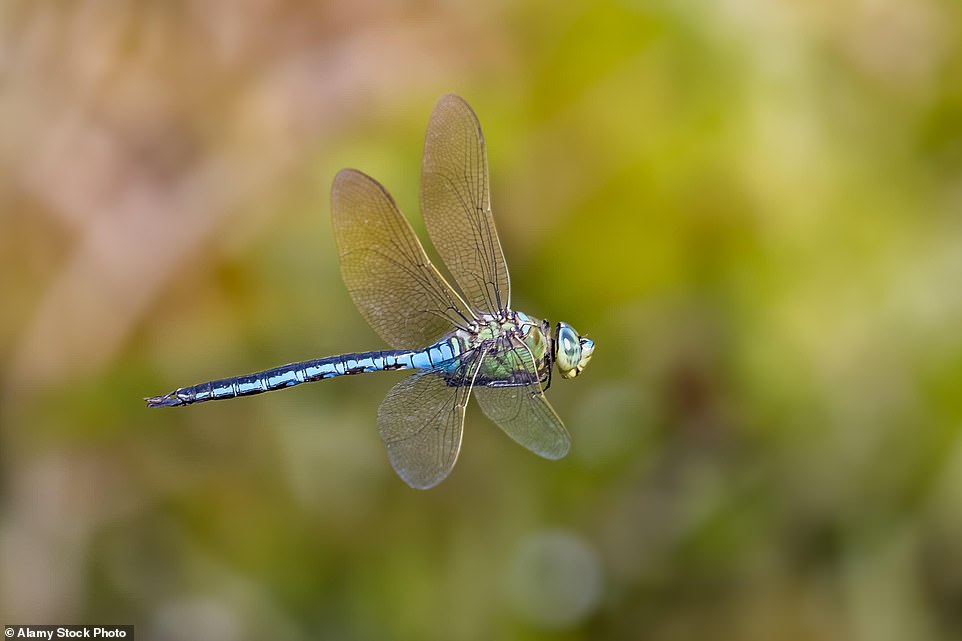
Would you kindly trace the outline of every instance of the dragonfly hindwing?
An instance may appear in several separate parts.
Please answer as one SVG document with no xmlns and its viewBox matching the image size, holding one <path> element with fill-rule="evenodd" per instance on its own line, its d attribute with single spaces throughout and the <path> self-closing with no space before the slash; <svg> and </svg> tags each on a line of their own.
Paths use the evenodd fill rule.
<svg viewBox="0 0 962 641">
<path fill-rule="evenodd" d="M 451 373 L 444 367 L 422 371 L 403 380 L 393 387 L 379 407 L 378 414 L 378 430 L 387 450 L 392 465 L 400 477 L 411 486 L 418 489 L 427 489 L 436 485 L 448 475 L 456 462 L 461 444 L 465 411 L 476 375 L 483 359 L 483 354 L 476 350 L 462 355 L 460 365 Z"/>
</svg>

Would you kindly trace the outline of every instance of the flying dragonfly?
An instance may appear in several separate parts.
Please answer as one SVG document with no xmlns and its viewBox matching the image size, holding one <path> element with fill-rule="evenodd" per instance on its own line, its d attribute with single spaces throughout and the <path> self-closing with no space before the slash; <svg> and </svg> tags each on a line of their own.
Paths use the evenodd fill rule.
<svg viewBox="0 0 962 641">
<path fill-rule="evenodd" d="M 343 169 L 334 177 L 331 198 L 333 224 L 343 280 L 354 302 L 368 323 L 393 349 L 339 355 L 285 365 L 257 373 L 206 382 L 145 399 L 148 407 L 170 407 L 251 395 L 340 376 L 387 370 L 413 369 L 418 371 L 395 385 L 378 408 L 377 425 L 393 468 L 408 485 L 420 489 L 432 488 L 449 475 L 460 451 L 466 406 L 473 393 L 485 415 L 522 446 L 547 459 L 563 458 L 570 448 L 570 436 L 543 393 L 550 384 L 553 364 L 565 380 L 578 376 L 593 356 L 594 343 L 563 322 L 552 324 L 512 309 L 509 275 L 490 208 L 487 160 L 484 138 L 476 114 L 464 99 L 452 94 L 441 97 L 430 118 L 423 153 L 420 197 L 422 213 L 431 240 L 461 291 L 454 290 L 428 258 L 413 229 L 385 188 L 370 176 L 353 169 Z"/>
</svg>

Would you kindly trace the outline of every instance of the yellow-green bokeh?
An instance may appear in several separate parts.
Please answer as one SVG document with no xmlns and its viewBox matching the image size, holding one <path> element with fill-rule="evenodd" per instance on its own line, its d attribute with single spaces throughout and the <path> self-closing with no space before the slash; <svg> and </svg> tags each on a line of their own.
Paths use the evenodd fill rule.
<svg viewBox="0 0 962 641">
<path fill-rule="evenodd" d="M 962 8 L 950 0 L 820 2 L 671 0 L 576 3 L 387 3 L 14 1 L 0 9 L 0 365 L 0 612 L 4 623 L 135 623 L 139 639 L 223 639 L 953 639 L 962 633 Z M 429 493 L 410 490 L 392 472 L 375 427 L 377 405 L 402 373 L 345 378 L 274 394 L 174 410 L 146 410 L 140 398 L 196 382 L 331 354 L 384 348 L 354 308 L 341 282 L 329 219 L 328 188 L 337 169 L 356 166 L 387 186 L 417 229 L 420 146 L 431 107 L 447 91 L 464 95 L 479 115 L 488 143 L 493 208 L 512 277 L 514 306 L 534 316 L 569 322 L 598 345 L 590 366 L 576 381 L 555 380 L 547 394 L 572 433 L 572 452 L 558 463 L 541 460 L 514 444 L 471 406 L 460 459 L 450 478 Z"/>
</svg>

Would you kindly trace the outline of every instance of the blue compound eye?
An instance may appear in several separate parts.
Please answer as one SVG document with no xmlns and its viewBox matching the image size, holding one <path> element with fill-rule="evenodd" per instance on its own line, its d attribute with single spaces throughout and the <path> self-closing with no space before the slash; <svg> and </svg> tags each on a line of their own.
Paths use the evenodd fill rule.
<svg viewBox="0 0 962 641">
<path fill-rule="evenodd" d="M 559 322 L 556 333 L 555 346 L 556 352 L 555 356 L 559 372 L 565 378 L 570 378 L 577 374 L 581 358 L 581 344 L 577 332 L 570 326 L 563 322 Z"/>
</svg>

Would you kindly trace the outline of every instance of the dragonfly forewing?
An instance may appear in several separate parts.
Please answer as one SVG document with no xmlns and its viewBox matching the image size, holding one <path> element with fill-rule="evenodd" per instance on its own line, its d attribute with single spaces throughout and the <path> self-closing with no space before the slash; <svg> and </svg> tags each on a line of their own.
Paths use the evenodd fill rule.
<svg viewBox="0 0 962 641">
<path fill-rule="evenodd" d="M 422 162 L 421 205 L 426 227 L 435 247 L 474 311 L 495 314 L 510 307 L 510 283 L 508 271 L 490 208 L 487 159 L 484 139 L 477 117 L 469 105 L 460 97 L 450 94 L 441 98 L 433 112 L 428 126 Z"/>
<path fill-rule="evenodd" d="M 411 226 L 387 191 L 376 180 L 356 170 L 344 169 L 336 175 L 332 189 L 332 218 L 343 279 L 356 306 L 374 330 L 389 344 L 397 349 L 417 349 L 433 342 L 454 327 L 466 327 L 471 316 L 465 304 L 428 259 Z"/>
</svg>

